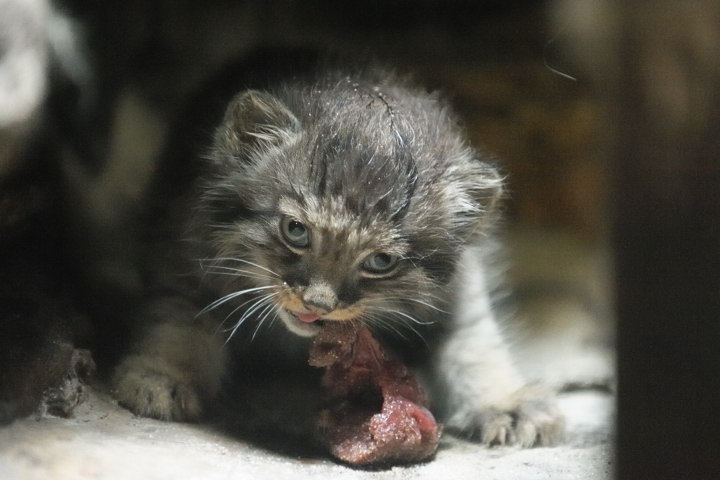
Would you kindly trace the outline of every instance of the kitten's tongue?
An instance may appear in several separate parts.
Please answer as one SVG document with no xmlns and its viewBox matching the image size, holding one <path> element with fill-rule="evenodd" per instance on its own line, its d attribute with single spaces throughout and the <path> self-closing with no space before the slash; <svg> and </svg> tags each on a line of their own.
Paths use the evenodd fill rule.
<svg viewBox="0 0 720 480">
<path fill-rule="evenodd" d="M 297 318 L 303 322 L 310 323 L 320 319 L 320 316 L 314 313 L 305 313 L 293 312 L 293 313 Z"/>
</svg>

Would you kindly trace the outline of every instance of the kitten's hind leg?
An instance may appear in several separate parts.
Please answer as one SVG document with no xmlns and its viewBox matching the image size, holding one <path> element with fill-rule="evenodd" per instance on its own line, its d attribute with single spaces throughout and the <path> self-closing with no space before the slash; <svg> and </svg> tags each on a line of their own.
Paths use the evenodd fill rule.
<svg viewBox="0 0 720 480">
<path fill-rule="evenodd" d="M 226 355 L 221 338 L 214 334 L 213 326 L 194 318 L 195 308 L 190 302 L 178 297 L 163 297 L 146 306 L 141 313 L 144 324 L 141 335 L 133 345 L 129 354 L 125 356 L 115 369 L 112 381 L 113 392 L 119 403 L 139 415 L 166 420 L 196 420 L 202 413 L 203 403 L 213 398 L 218 392 L 225 369 Z"/>
</svg>

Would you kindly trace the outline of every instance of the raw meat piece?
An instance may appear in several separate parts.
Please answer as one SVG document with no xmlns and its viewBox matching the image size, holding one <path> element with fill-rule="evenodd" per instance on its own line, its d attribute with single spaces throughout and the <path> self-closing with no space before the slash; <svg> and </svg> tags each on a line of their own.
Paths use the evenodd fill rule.
<svg viewBox="0 0 720 480">
<path fill-rule="evenodd" d="M 327 408 L 323 410 L 317 423 L 317 433 L 336 458 L 351 464 L 364 465 L 384 463 L 402 463 L 420 461 L 428 458 L 436 452 L 442 428 L 427 408 L 428 403 L 424 392 L 412 373 L 400 362 L 386 359 L 384 352 L 367 327 L 348 322 L 326 322 L 310 348 L 309 365 L 326 368 L 322 381 L 326 396 Z"/>
</svg>

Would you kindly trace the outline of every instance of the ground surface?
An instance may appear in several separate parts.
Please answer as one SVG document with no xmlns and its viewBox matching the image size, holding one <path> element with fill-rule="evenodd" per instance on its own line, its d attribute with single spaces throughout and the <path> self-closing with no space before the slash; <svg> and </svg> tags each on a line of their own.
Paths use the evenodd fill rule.
<svg viewBox="0 0 720 480">
<path fill-rule="evenodd" d="M 9 480 L 162 479 L 279 479 L 328 478 L 336 480 L 367 478 L 372 479 L 545 479 L 608 479 L 612 469 L 609 426 L 613 403 L 610 395 L 595 391 L 583 391 L 563 395 L 561 403 L 568 420 L 568 437 L 566 443 L 557 447 L 528 449 L 506 448 L 486 448 L 445 435 L 435 459 L 425 464 L 370 472 L 354 470 L 325 459 L 299 457 L 275 452 L 220 433 L 210 427 L 163 422 L 135 417 L 101 395 L 92 393 L 88 402 L 78 408 L 74 419 L 50 417 L 23 419 L 0 431 L 0 478 Z"/>
</svg>

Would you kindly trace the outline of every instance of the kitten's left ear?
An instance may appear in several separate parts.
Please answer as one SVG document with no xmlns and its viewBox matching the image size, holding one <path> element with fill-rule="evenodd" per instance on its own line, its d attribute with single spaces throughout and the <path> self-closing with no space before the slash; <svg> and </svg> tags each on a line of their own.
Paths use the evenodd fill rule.
<svg viewBox="0 0 720 480">
<path fill-rule="evenodd" d="M 476 182 L 472 190 L 475 198 L 483 207 L 485 214 L 492 215 L 496 215 L 499 203 L 503 196 L 505 191 L 504 186 L 504 178 L 495 167 L 485 164 L 480 175 L 480 180 Z"/>
<path fill-rule="evenodd" d="M 458 217 L 463 219 L 459 222 L 463 237 L 468 238 L 481 233 L 490 225 L 494 223 L 499 214 L 501 200 L 504 194 L 504 179 L 494 167 L 484 162 L 477 162 L 464 178 L 465 182 L 464 197 L 460 202 L 460 209 Z"/>
<path fill-rule="evenodd" d="M 299 130 L 300 124 L 294 114 L 279 100 L 270 94 L 254 90 L 249 90 L 239 94 L 232 100 L 227 109 L 222 123 L 215 133 L 215 147 L 222 157 L 236 159 L 245 157 L 249 151 L 257 150 L 284 143 Z"/>
</svg>

